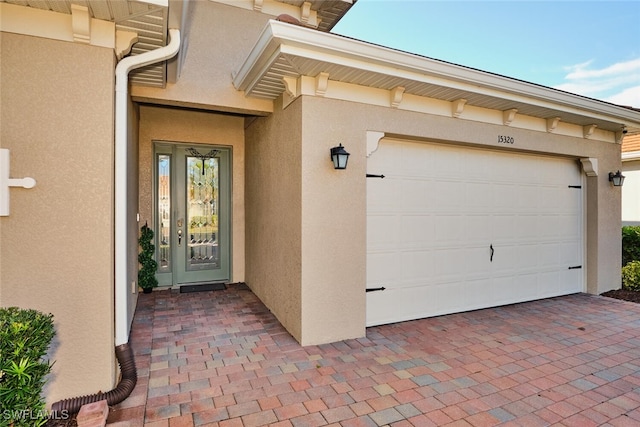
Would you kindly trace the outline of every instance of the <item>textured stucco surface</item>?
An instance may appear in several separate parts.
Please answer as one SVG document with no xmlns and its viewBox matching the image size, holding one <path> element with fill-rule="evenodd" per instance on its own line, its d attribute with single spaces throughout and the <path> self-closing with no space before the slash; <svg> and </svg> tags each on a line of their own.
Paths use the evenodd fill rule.
<svg viewBox="0 0 640 427">
<path fill-rule="evenodd" d="M 114 58 L 112 50 L 12 34 L 2 33 L 1 44 L 0 147 L 11 149 L 11 176 L 16 177 L 32 176 L 38 184 L 31 190 L 11 189 L 11 215 L 1 218 L 0 253 L 0 305 L 37 309 L 54 315 L 56 335 L 50 355 L 55 362 L 46 396 L 49 403 L 59 399 L 111 389 L 115 380 L 113 309 L 113 81 Z"/>
<path fill-rule="evenodd" d="M 243 92 L 237 91 L 232 85 L 232 73 L 240 67 L 256 42 L 260 33 L 271 16 L 227 5 L 206 1 L 196 1 L 190 3 L 189 26 L 184 35 L 185 42 L 181 48 L 186 51 L 178 82 L 169 83 L 165 89 L 138 86 L 132 87 L 132 96 L 134 100 L 161 104 L 230 112 L 253 112 L 257 114 L 265 114 L 272 111 L 272 101 L 245 97 Z"/>
<path fill-rule="evenodd" d="M 140 106 L 139 111 L 140 118 L 139 129 L 139 192 L 140 224 L 147 222 L 151 226 L 153 222 L 152 206 L 153 200 L 153 141 L 192 144 L 202 144 L 228 146 L 232 148 L 232 192 L 232 228 L 231 232 L 232 246 L 231 262 L 232 262 L 231 280 L 237 282 L 245 280 L 245 184 L 244 180 L 245 160 L 244 135 L 244 119 L 237 116 L 215 114 L 209 112 L 154 106 Z"/>
<path fill-rule="evenodd" d="M 621 193 L 619 188 L 612 187 L 608 180 L 608 172 L 620 169 L 621 165 L 619 144 L 497 125 L 445 117 L 428 115 L 360 104 L 309 97 L 304 99 L 305 136 L 312 135 L 315 140 L 336 140 L 334 135 L 342 134 L 349 137 L 342 140 L 347 150 L 357 154 L 350 157 L 348 173 L 353 168 L 364 175 L 366 161 L 361 146 L 366 144 L 365 135 L 367 130 L 384 132 L 390 136 L 420 140 L 469 145 L 480 147 L 528 152 L 574 158 L 577 163 L 580 158 L 596 158 L 598 163 L 598 177 L 585 178 L 586 220 L 586 256 L 587 292 L 600 293 L 620 286 L 620 203 Z M 349 191 L 356 195 L 366 191 L 365 180 L 350 182 Z M 498 134 L 513 136 L 516 143 L 507 147 L 500 146 L 496 143 Z M 351 236 L 360 240 L 364 237 Z"/>
<path fill-rule="evenodd" d="M 366 131 L 377 131 L 398 138 L 525 152 L 573 158 L 578 165 L 581 158 L 594 158 L 598 160 L 599 176 L 584 179 L 585 221 L 585 292 L 600 293 L 620 286 L 620 190 L 612 187 L 608 181 L 608 171 L 620 168 L 620 146 L 612 143 L 484 123 L 314 97 L 302 96 L 284 110 L 278 103 L 271 117 L 255 119 L 247 129 L 247 282 L 292 334 L 304 345 L 335 341 L 364 335 L 366 304 Z M 343 171 L 334 170 L 329 159 L 329 150 L 341 142 L 351 154 L 348 169 Z M 513 136 L 516 143 L 506 148 L 497 145 L 497 134 Z"/>
<path fill-rule="evenodd" d="M 301 102 L 296 102 L 285 110 L 279 109 L 272 116 L 255 120 L 246 128 L 246 165 L 247 241 L 246 245 L 247 267 L 246 282 L 254 292 L 298 341 L 303 341 L 302 318 L 302 205 L 302 140 Z"/>
</svg>

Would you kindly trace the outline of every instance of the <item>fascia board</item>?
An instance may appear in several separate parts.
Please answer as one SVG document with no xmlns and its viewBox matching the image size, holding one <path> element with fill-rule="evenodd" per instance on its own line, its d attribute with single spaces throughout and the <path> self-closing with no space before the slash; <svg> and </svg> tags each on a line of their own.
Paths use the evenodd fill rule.
<svg viewBox="0 0 640 427">
<path fill-rule="evenodd" d="M 234 79 L 234 86 L 244 91 L 248 86 L 248 81 L 255 83 L 257 79 L 248 78 L 249 75 L 261 75 L 267 71 L 264 67 L 273 57 L 273 51 L 277 49 L 283 54 L 297 55 L 307 58 L 403 78 L 450 87 L 485 95 L 507 99 L 581 115 L 587 115 L 595 119 L 617 122 L 624 121 L 627 126 L 640 127 L 640 113 L 623 107 L 538 85 L 393 49 L 329 33 L 325 33 L 273 20 L 267 24 L 254 48 Z M 265 53 L 269 57 L 264 59 Z"/>
<path fill-rule="evenodd" d="M 232 81 L 234 86 L 237 90 L 248 91 L 254 86 L 256 82 L 268 69 L 277 55 L 279 48 L 279 42 L 274 37 L 271 25 L 267 25 L 263 30 L 254 46 L 248 56 L 238 70 L 232 74 Z"/>
<path fill-rule="evenodd" d="M 621 158 L 622 161 L 630 161 L 639 160 L 640 158 L 640 151 L 636 151 L 632 152 L 623 152 Z"/>
</svg>

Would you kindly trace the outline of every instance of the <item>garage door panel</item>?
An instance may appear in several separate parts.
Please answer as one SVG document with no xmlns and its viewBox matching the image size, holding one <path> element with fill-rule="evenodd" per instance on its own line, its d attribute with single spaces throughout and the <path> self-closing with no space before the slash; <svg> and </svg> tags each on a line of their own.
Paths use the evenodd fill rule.
<svg viewBox="0 0 640 427">
<path fill-rule="evenodd" d="M 492 216 L 476 214 L 467 216 L 460 226 L 463 231 L 463 234 L 468 243 L 472 245 L 479 243 L 485 244 L 486 242 L 491 240 L 492 231 L 494 224 Z"/>
<path fill-rule="evenodd" d="M 371 325 L 425 317 L 582 291 L 584 274 L 580 269 L 568 270 L 569 266 L 581 265 L 583 255 L 582 190 L 568 187 L 580 184 L 582 177 L 577 161 L 499 151 L 478 150 L 450 145 L 383 140 L 368 161 L 368 173 L 385 174 L 385 179 L 370 179 L 367 183 L 368 235 L 367 287 L 385 286 L 385 292 L 367 292 L 367 324 Z M 386 228 L 383 232 L 371 228 Z"/>
<path fill-rule="evenodd" d="M 431 215 L 410 215 L 404 216 L 403 220 L 400 225 L 399 241 L 402 242 L 403 247 L 406 249 L 424 248 L 434 241 L 435 237 L 435 224 Z"/>
<path fill-rule="evenodd" d="M 517 205 L 519 187 L 512 183 L 495 183 L 492 187 L 492 208 L 491 212 L 498 214 L 512 213 L 518 211 L 518 203 Z"/>
<path fill-rule="evenodd" d="M 464 201 L 464 196 L 465 185 L 463 182 L 457 181 L 433 180 L 432 183 L 433 188 L 431 206 L 434 212 L 441 213 L 452 213 L 459 212 L 463 205 Z"/>
<path fill-rule="evenodd" d="M 476 280 L 479 278 L 485 278 L 489 276 L 491 266 L 486 262 L 490 257 L 490 247 L 482 245 L 484 246 L 468 247 L 460 251 L 461 255 L 459 258 L 458 268 L 464 275 L 465 280 Z"/>
<path fill-rule="evenodd" d="M 464 198 L 465 208 L 469 213 L 483 213 L 492 211 L 493 201 L 493 191 L 491 183 L 487 182 L 472 182 L 466 184 L 466 193 Z"/>
<path fill-rule="evenodd" d="M 399 239 L 400 225 L 403 223 L 399 217 L 392 215 L 370 215 L 367 220 L 367 243 L 369 251 L 374 251 L 395 249 L 397 247 Z"/>
<path fill-rule="evenodd" d="M 433 264 L 434 278 L 441 281 L 447 281 L 462 280 L 464 277 L 460 266 L 464 263 L 461 259 L 461 251 L 457 248 L 439 248 L 433 252 L 434 263 Z"/>
<path fill-rule="evenodd" d="M 395 212 L 399 210 L 399 207 L 395 199 L 394 194 L 401 190 L 401 181 L 386 178 L 384 179 L 379 179 L 377 184 L 374 186 L 369 186 L 367 198 L 367 206 L 368 212 Z"/>
<path fill-rule="evenodd" d="M 403 185 L 396 191 L 401 191 L 400 204 L 397 206 L 398 210 L 404 213 L 419 213 L 432 211 L 430 210 L 433 205 L 433 197 L 431 193 L 433 186 L 429 180 L 411 178 L 403 180 Z"/>
<path fill-rule="evenodd" d="M 367 287 L 374 287 L 385 286 L 396 281 L 400 273 L 400 265 L 401 259 L 399 253 L 389 252 L 381 252 L 377 253 L 369 253 L 367 256 L 367 280 L 368 282 Z"/>
<path fill-rule="evenodd" d="M 562 248 L 560 252 L 561 253 L 560 264 L 564 266 L 573 266 L 580 265 L 582 257 L 582 248 L 577 241 L 573 241 L 561 242 Z"/>
<path fill-rule="evenodd" d="M 411 285 L 417 282 L 423 282 L 430 279 L 434 273 L 434 266 L 433 251 L 408 251 L 402 253 L 401 264 L 401 271 L 394 282 L 394 285 L 388 285 L 390 286 L 401 287 L 404 282 Z"/>
<path fill-rule="evenodd" d="M 441 214 L 432 216 L 435 226 L 435 239 L 432 243 L 437 246 L 448 245 L 458 245 L 464 236 L 463 229 L 463 217 L 459 215 L 444 215 Z"/>
<path fill-rule="evenodd" d="M 521 225 L 516 223 L 517 217 L 512 215 L 505 215 L 495 214 L 491 216 L 492 224 L 490 231 L 492 233 L 493 237 L 487 240 L 492 240 L 498 243 L 503 242 L 509 242 L 514 240 L 519 232 Z"/>
</svg>

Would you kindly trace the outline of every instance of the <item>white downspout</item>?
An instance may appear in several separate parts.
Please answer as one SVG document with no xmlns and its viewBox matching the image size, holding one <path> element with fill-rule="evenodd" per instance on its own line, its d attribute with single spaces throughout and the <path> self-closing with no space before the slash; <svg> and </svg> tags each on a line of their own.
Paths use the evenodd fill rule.
<svg viewBox="0 0 640 427">
<path fill-rule="evenodd" d="M 129 335 L 128 312 L 128 295 L 129 291 L 127 269 L 128 260 L 127 256 L 128 242 L 127 223 L 128 205 L 127 163 L 128 119 L 128 74 L 132 70 L 161 61 L 169 59 L 177 54 L 180 46 L 180 31 L 176 29 L 169 29 L 170 42 L 164 47 L 138 55 L 124 58 L 116 65 L 115 73 L 115 214 L 115 346 L 127 344 Z"/>
</svg>

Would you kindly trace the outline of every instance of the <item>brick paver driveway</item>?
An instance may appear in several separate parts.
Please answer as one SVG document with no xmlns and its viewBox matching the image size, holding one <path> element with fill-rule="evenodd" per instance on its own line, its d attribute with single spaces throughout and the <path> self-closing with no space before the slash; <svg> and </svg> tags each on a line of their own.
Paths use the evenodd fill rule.
<svg viewBox="0 0 640 427">
<path fill-rule="evenodd" d="M 301 347 L 245 285 L 230 285 L 228 290 L 185 294 L 165 290 L 140 297 L 132 334 L 140 382 L 130 397 L 110 412 L 109 423 L 133 426 L 350 426 L 485 426 L 501 424 L 530 426 L 555 425 L 640 425 L 640 305 L 597 296 L 581 294 L 371 328 L 365 338 L 317 346 Z"/>
</svg>

